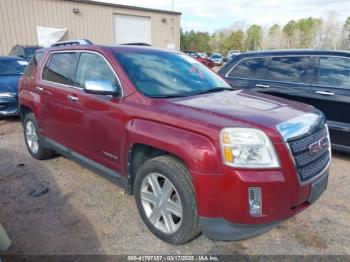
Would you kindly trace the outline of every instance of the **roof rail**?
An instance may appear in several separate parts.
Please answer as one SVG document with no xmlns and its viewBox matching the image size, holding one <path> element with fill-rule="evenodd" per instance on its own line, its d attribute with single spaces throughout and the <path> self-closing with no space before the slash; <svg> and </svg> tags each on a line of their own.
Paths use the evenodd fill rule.
<svg viewBox="0 0 350 262">
<path fill-rule="evenodd" d="M 133 43 L 124 43 L 120 45 L 126 45 L 141 46 L 152 46 L 150 44 L 141 42 L 137 42 Z"/>
<path fill-rule="evenodd" d="M 67 46 L 72 45 L 70 46 L 77 45 L 90 45 L 94 44 L 89 40 L 85 39 L 81 39 L 79 40 L 75 40 L 63 41 L 52 44 L 51 47 Z"/>
</svg>

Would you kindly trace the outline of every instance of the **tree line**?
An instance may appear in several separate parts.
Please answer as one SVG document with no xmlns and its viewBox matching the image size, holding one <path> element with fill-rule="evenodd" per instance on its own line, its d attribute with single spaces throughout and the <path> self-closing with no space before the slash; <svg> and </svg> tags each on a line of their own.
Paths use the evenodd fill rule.
<svg viewBox="0 0 350 262">
<path fill-rule="evenodd" d="M 350 50 L 350 15 L 343 23 L 338 21 L 336 13 L 330 13 L 324 17 L 318 18 L 303 18 L 296 21 L 292 20 L 282 26 L 276 23 L 270 27 L 265 27 L 255 24 L 245 27 L 242 22 L 236 22 L 229 28 L 219 30 L 211 34 L 207 32 L 181 31 L 181 51 L 193 51 L 210 53 L 215 52 L 219 52 L 225 54 L 230 50 L 251 51 L 271 49 L 308 48 L 333 49 Z"/>
</svg>

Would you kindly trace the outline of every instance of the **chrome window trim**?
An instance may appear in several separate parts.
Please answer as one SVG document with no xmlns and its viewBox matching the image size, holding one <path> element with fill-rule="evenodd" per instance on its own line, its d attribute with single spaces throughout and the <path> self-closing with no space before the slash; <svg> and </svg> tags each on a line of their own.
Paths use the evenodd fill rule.
<svg viewBox="0 0 350 262">
<path fill-rule="evenodd" d="M 114 74 L 117 79 L 119 85 L 121 90 L 121 95 L 118 97 L 123 98 L 124 96 L 124 91 L 120 80 L 116 72 L 107 59 L 100 53 L 96 51 L 86 50 L 58 50 L 60 51 L 55 51 L 49 52 L 44 62 L 40 72 L 40 81 L 47 83 L 54 84 L 61 86 L 72 88 L 80 90 L 83 90 L 83 88 L 78 87 L 59 83 L 46 80 L 45 80 L 42 78 L 43 74 L 43 70 L 45 67 L 49 59 L 53 54 L 62 53 L 90 53 L 95 54 L 103 58 Z M 79 62 L 77 65 L 78 66 Z"/>
</svg>

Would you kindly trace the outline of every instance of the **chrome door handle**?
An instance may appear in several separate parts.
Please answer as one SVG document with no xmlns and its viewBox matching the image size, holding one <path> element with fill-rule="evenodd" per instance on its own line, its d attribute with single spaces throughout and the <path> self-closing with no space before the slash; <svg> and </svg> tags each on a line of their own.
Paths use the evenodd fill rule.
<svg viewBox="0 0 350 262">
<path fill-rule="evenodd" d="M 259 88 L 269 88 L 270 86 L 269 85 L 261 84 L 256 84 L 255 86 Z"/>
<path fill-rule="evenodd" d="M 68 95 L 67 98 L 67 99 L 72 102 L 76 102 L 80 99 L 77 97 L 72 95 Z"/>
<path fill-rule="evenodd" d="M 316 91 L 315 93 L 317 94 L 331 96 L 335 95 L 335 93 L 327 91 Z"/>
<path fill-rule="evenodd" d="M 44 91 L 44 88 L 37 86 L 36 87 L 35 86 L 36 90 L 40 91 Z"/>
</svg>

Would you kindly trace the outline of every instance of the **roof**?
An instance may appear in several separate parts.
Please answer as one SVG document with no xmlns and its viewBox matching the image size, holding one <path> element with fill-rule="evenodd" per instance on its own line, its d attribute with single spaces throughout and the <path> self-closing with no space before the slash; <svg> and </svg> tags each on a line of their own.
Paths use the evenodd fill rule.
<svg viewBox="0 0 350 262">
<path fill-rule="evenodd" d="M 40 50 L 44 51 L 53 52 L 63 50 L 61 51 L 68 50 L 84 50 L 97 51 L 101 49 L 110 49 L 114 51 L 129 52 L 159 52 L 176 53 L 180 53 L 180 51 L 170 49 L 160 48 L 148 46 L 126 45 L 98 45 L 92 44 L 90 45 L 76 45 L 58 46 L 45 48 Z"/>
<path fill-rule="evenodd" d="M 257 56 L 272 55 L 270 56 L 277 55 L 292 55 L 296 54 L 300 55 L 305 54 L 309 55 L 312 54 L 317 55 L 317 54 L 344 55 L 350 55 L 350 51 L 344 50 L 340 50 L 320 49 L 283 49 L 279 50 L 273 50 L 253 51 L 240 54 L 240 56 Z"/>
<path fill-rule="evenodd" d="M 111 3 L 101 2 L 99 2 L 104 0 L 97 1 L 95 0 L 60 0 L 62 1 L 66 1 L 90 4 L 106 6 L 114 7 L 117 8 L 130 9 L 142 11 L 154 12 L 171 14 L 176 15 L 180 15 L 183 13 L 174 11 L 166 10 L 156 9 L 141 7 L 124 5 L 120 4 L 115 4 Z"/>
</svg>

